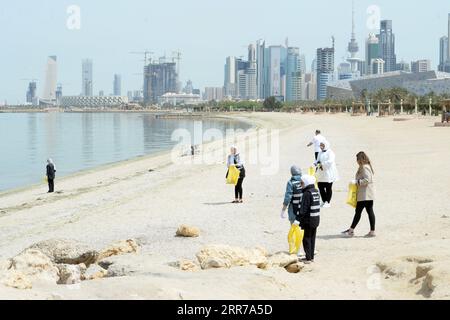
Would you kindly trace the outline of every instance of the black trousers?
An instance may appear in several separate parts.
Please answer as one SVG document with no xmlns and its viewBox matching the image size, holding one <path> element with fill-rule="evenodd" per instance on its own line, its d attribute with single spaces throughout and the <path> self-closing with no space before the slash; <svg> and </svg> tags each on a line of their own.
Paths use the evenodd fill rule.
<svg viewBox="0 0 450 320">
<path fill-rule="evenodd" d="M 351 229 L 355 229 L 359 222 L 361 218 L 361 217 L 362 212 L 365 208 L 368 214 L 370 223 L 371 231 L 375 231 L 375 221 L 376 223 L 375 215 L 373 210 L 373 206 L 374 202 L 372 201 L 359 201 L 361 202 L 357 202 L 357 206 L 355 210 L 355 214 L 351 228 Z"/>
<path fill-rule="evenodd" d="M 331 203 L 332 195 L 332 187 L 333 183 L 328 183 L 320 182 L 319 181 L 318 186 L 320 192 L 321 198 L 324 203 L 326 202 Z"/>
<path fill-rule="evenodd" d="M 48 179 L 49 192 L 54 192 L 54 179 Z"/>
<path fill-rule="evenodd" d="M 319 159 L 318 158 L 319 152 L 315 152 L 315 160 Z"/>
<path fill-rule="evenodd" d="M 235 199 L 239 199 L 241 200 L 243 196 L 243 190 L 242 186 L 244 178 L 245 177 L 240 177 L 235 187 Z"/>
<path fill-rule="evenodd" d="M 314 260 L 315 244 L 317 228 L 312 228 L 308 226 L 303 227 L 304 232 L 303 245 L 306 257 L 306 260 L 309 261 Z"/>
</svg>

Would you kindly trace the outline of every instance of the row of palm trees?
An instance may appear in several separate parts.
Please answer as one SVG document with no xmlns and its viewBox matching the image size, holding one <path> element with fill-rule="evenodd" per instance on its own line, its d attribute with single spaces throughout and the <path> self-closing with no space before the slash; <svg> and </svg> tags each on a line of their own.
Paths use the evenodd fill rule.
<svg viewBox="0 0 450 320">
<path fill-rule="evenodd" d="M 419 111 L 426 110 L 431 106 L 436 113 L 440 110 L 441 102 L 450 98 L 450 92 L 447 94 L 438 95 L 433 92 L 420 96 L 410 92 L 403 88 L 396 87 L 388 89 L 381 89 L 375 92 L 368 92 L 365 88 L 361 93 L 361 100 L 354 99 L 336 100 L 328 99 L 324 101 L 310 101 L 280 102 L 274 97 L 269 97 L 262 101 L 212 101 L 194 106 L 192 107 L 199 111 L 282 111 L 291 112 L 300 110 L 306 108 L 312 109 L 327 106 L 337 105 L 342 106 L 348 110 L 356 103 L 364 104 L 368 110 L 369 106 L 372 111 L 377 108 L 378 103 L 389 103 L 396 109 L 403 107 L 406 112 L 410 111 L 417 106 Z"/>
</svg>

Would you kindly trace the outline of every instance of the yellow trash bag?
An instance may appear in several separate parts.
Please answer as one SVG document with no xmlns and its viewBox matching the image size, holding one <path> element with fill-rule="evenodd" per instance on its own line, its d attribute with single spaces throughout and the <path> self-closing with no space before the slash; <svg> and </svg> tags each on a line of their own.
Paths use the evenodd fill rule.
<svg viewBox="0 0 450 320">
<path fill-rule="evenodd" d="M 238 180 L 240 175 L 240 171 L 233 165 L 232 164 L 229 168 L 228 173 L 226 180 L 227 185 L 228 184 L 237 185 Z"/>
<path fill-rule="evenodd" d="M 357 198 L 358 186 L 355 184 L 349 184 L 349 188 L 348 192 L 347 201 L 346 203 L 354 208 L 358 207 L 357 206 Z"/>
<path fill-rule="evenodd" d="M 317 178 L 316 171 L 315 167 L 311 166 L 312 167 L 309 167 L 308 171 L 308 175 L 315 177 L 316 179 L 315 186 L 317 190 L 318 188 L 318 183 Z"/>
<path fill-rule="evenodd" d="M 288 234 L 289 253 L 292 254 L 298 254 L 298 253 L 300 249 L 301 245 L 304 235 L 304 230 L 301 230 L 299 226 L 295 224 L 293 224 Z"/>
<path fill-rule="evenodd" d="M 44 175 L 43 180 L 44 183 L 48 183 L 48 178 L 49 177 L 45 176 Z"/>
</svg>

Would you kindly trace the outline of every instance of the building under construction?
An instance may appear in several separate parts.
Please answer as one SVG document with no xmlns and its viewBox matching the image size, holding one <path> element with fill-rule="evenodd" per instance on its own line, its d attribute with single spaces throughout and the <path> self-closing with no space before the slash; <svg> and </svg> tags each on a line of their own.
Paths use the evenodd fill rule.
<svg viewBox="0 0 450 320">
<path fill-rule="evenodd" d="M 158 103 L 158 99 L 166 93 L 177 93 L 178 77 L 177 70 L 177 66 L 175 62 L 165 62 L 161 63 L 150 63 L 144 67 L 144 90 L 143 88 L 144 102 L 146 104 L 154 104 Z"/>
</svg>

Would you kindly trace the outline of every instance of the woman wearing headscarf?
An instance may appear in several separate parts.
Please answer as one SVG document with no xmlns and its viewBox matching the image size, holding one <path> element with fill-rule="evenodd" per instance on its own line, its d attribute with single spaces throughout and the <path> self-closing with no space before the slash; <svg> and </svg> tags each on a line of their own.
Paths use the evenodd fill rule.
<svg viewBox="0 0 450 320">
<path fill-rule="evenodd" d="M 364 152 L 359 152 L 356 157 L 357 162 L 359 166 L 358 170 L 352 183 L 358 185 L 357 200 L 357 206 L 355 210 L 355 214 L 351 228 L 343 232 L 346 235 L 351 237 L 354 236 L 354 230 L 358 224 L 361 218 L 362 211 L 366 208 L 369 218 L 371 231 L 365 237 L 375 237 L 375 215 L 373 209 L 375 196 L 374 179 L 373 180 L 374 171 L 369 158 Z"/>
<path fill-rule="evenodd" d="M 316 174 L 317 174 L 318 186 L 324 208 L 329 208 L 331 203 L 332 197 L 332 191 L 333 183 L 339 180 L 338 172 L 335 160 L 336 159 L 335 154 L 330 148 L 330 143 L 327 141 L 320 143 L 321 151 L 315 164 L 317 169 Z"/>
<path fill-rule="evenodd" d="M 304 231 L 303 245 L 306 257 L 304 262 L 308 264 L 314 261 L 315 244 L 317 229 L 320 223 L 320 198 L 319 193 L 315 186 L 316 179 L 312 176 L 308 175 L 301 176 L 302 196 L 301 204 L 298 215 L 294 223 L 300 226 Z"/>
<path fill-rule="evenodd" d="M 47 161 L 46 172 L 49 190 L 48 193 L 53 193 L 54 191 L 54 182 L 56 170 L 55 165 L 52 159 L 50 157 Z"/>
<path fill-rule="evenodd" d="M 288 217 L 291 224 L 295 222 L 300 206 L 301 199 L 302 195 L 301 184 L 301 178 L 302 176 L 301 169 L 294 165 L 291 168 L 291 179 L 287 183 L 283 205 L 281 213 L 281 218 L 284 219 L 286 218 L 286 210 L 288 210 Z"/>
<path fill-rule="evenodd" d="M 235 165 L 236 167 L 240 172 L 239 178 L 237 183 L 235 187 L 235 200 L 231 203 L 242 203 L 243 191 L 242 185 L 245 177 L 245 171 L 244 162 L 241 155 L 239 153 L 236 146 L 232 146 L 230 150 L 230 155 L 228 155 L 227 162 L 227 168 L 229 169 L 231 165 Z M 227 171 L 227 175 L 228 177 L 228 173 Z"/>
</svg>

